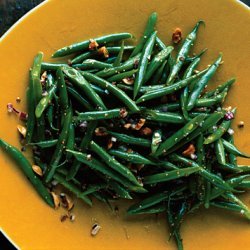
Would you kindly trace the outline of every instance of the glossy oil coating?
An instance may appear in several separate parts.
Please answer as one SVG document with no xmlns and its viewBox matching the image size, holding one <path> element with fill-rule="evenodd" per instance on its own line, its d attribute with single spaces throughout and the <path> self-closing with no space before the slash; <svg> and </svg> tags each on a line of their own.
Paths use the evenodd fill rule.
<svg viewBox="0 0 250 250">
<path fill-rule="evenodd" d="M 194 51 L 198 52 L 207 46 L 208 50 L 202 59 L 204 66 L 210 63 L 222 51 L 224 63 L 214 78 L 214 85 L 224 82 L 233 76 L 237 77 L 237 82 L 231 89 L 227 103 L 233 106 L 237 106 L 237 114 L 234 124 L 237 147 L 246 152 L 250 152 L 250 103 L 249 92 L 250 52 L 249 48 L 250 34 L 250 11 L 233 0 L 169 0 L 165 1 L 159 0 L 126 0 L 122 1 L 106 0 L 92 2 L 83 0 L 50 0 L 31 13 L 25 18 L 0 41 L 0 116 L 1 122 L 0 137 L 19 148 L 16 126 L 19 122 L 15 116 L 9 115 L 6 110 L 6 104 L 10 102 L 15 103 L 16 96 L 20 96 L 22 100 L 20 104 L 14 104 L 21 109 L 25 109 L 25 89 L 28 84 L 28 70 L 31 66 L 34 55 L 39 51 L 43 51 L 45 55 L 45 60 L 49 60 L 50 56 L 57 49 L 74 42 L 115 32 L 131 32 L 138 37 L 142 33 L 148 17 L 151 12 L 156 11 L 159 15 L 159 20 L 157 26 L 158 34 L 163 41 L 170 45 L 172 33 L 176 27 L 181 27 L 184 37 L 197 21 L 201 19 L 206 22 L 206 27 L 200 27 Z M 74 223 L 67 221 L 60 223 L 60 216 L 66 212 L 62 209 L 55 211 L 44 204 L 16 166 L 5 157 L 0 151 L 0 226 L 19 247 L 24 250 L 41 249 L 85 249 L 98 250 L 103 249 L 142 250 L 169 250 L 176 249 L 174 242 L 168 242 L 168 234 L 165 224 L 165 218 L 145 216 L 131 217 L 125 216 L 125 210 L 130 206 L 129 202 L 119 206 L 118 214 L 111 212 L 107 206 L 94 201 L 94 207 L 90 208 L 78 200 L 74 211 L 76 218 Z M 250 232 L 249 223 L 239 216 L 231 213 L 215 209 L 188 216 L 182 227 L 185 250 L 193 250 L 248 249 L 250 245 Z M 91 226 L 97 221 L 102 227 L 97 237 L 90 237 Z M 242 130 L 237 128 L 237 123 L 241 120 L 245 121 L 245 126 Z M 244 196 L 246 204 L 250 205 L 249 194 Z M 249 160 L 244 159 L 241 163 L 249 164 Z"/>
</svg>

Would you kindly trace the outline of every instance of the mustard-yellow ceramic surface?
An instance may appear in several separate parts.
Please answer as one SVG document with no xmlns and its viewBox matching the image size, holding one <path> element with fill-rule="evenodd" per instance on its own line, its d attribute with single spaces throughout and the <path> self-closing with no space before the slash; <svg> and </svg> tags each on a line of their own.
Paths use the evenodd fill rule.
<svg viewBox="0 0 250 250">
<path fill-rule="evenodd" d="M 223 51 L 224 61 L 213 80 L 214 85 L 222 82 L 233 76 L 237 77 L 237 81 L 231 90 L 227 103 L 238 108 L 234 126 L 237 146 L 241 149 L 250 152 L 250 19 L 250 10 L 235 1 L 231 0 L 115 0 L 90 1 L 84 0 L 52 0 L 46 2 L 26 16 L 0 40 L 0 137 L 20 148 L 16 127 L 19 122 L 16 116 L 7 114 L 6 105 L 9 101 L 14 103 L 18 95 L 22 100 L 20 104 L 14 104 L 20 109 L 25 109 L 25 90 L 28 83 L 28 72 L 35 54 L 39 51 L 44 51 L 46 60 L 51 60 L 50 56 L 57 48 L 82 40 L 114 32 L 130 32 L 139 37 L 145 25 L 148 15 L 154 11 L 158 11 L 159 17 L 157 27 L 160 37 L 167 43 L 171 43 L 171 34 L 176 27 L 181 27 L 184 37 L 199 19 L 206 21 L 206 27 L 201 27 L 194 50 L 198 52 L 207 46 L 208 50 L 203 59 L 203 66 L 208 65 L 219 53 Z M 91 250 L 171 250 L 176 249 L 174 242 L 168 241 L 169 233 L 163 216 L 149 216 L 127 217 L 125 211 L 129 203 L 119 204 L 119 213 L 114 213 L 105 205 L 94 201 L 94 205 L 91 209 L 77 199 L 74 211 L 76 219 L 73 223 L 69 221 L 60 222 L 60 216 L 66 212 L 62 209 L 53 210 L 43 202 L 15 164 L 10 161 L 2 151 L 0 151 L 0 227 L 21 250 L 56 250 L 82 249 Z M 182 228 L 185 250 L 250 250 L 250 225 L 243 216 L 218 209 L 204 210 L 195 214 L 189 215 L 184 222 Z M 101 226 L 101 232 L 95 237 L 90 237 L 90 228 L 96 220 Z M 236 125 L 241 120 L 245 121 L 244 129 L 238 129 Z M 246 203 L 250 205 L 249 193 L 242 196 Z M 249 161 L 242 160 L 239 162 L 249 164 Z"/>
</svg>

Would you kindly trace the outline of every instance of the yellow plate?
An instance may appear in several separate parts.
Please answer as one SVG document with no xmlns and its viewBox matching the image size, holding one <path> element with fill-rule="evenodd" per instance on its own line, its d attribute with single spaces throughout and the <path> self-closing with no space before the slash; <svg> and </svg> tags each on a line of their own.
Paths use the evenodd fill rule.
<svg viewBox="0 0 250 250">
<path fill-rule="evenodd" d="M 214 84 L 224 81 L 233 76 L 237 76 L 237 82 L 230 92 L 229 104 L 238 107 L 237 116 L 234 123 L 235 127 L 236 143 L 242 150 L 250 151 L 250 130 L 249 93 L 250 51 L 249 47 L 250 35 L 250 14 L 248 9 L 235 1 L 229 0 L 212 1 L 204 0 L 154 0 L 127 0 L 123 1 L 109 0 L 96 1 L 78 0 L 52 0 L 46 2 L 30 13 L 17 24 L 1 39 L 0 48 L 0 112 L 1 122 L 0 137 L 20 148 L 18 141 L 16 127 L 19 122 L 15 115 L 9 115 L 6 110 L 6 104 L 10 102 L 14 103 L 17 96 L 21 97 L 21 103 L 14 105 L 23 110 L 25 106 L 25 91 L 28 81 L 28 72 L 35 54 L 39 51 L 43 51 L 46 55 L 45 59 L 49 60 L 51 55 L 56 49 L 74 42 L 108 33 L 127 31 L 139 36 L 143 30 L 148 16 L 153 11 L 157 11 L 159 15 L 159 21 L 157 25 L 160 37 L 166 42 L 170 43 L 172 31 L 177 27 L 182 28 L 184 36 L 198 20 L 203 19 L 206 23 L 206 28 L 200 28 L 197 45 L 194 49 L 197 52 L 206 47 L 209 49 L 203 59 L 203 66 L 209 63 L 222 51 L 224 55 L 224 62 L 213 80 Z M 0 226 L 9 237 L 23 250 L 53 249 L 110 249 L 138 249 L 150 250 L 177 249 L 172 241 L 168 242 L 168 230 L 166 229 L 164 217 L 146 216 L 127 218 L 124 212 L 128 204 L 124 208 L 120 207 L 118 215 L 113 213 L 106 206 L 95 201 L 94 208 L 89 208 L 78 200 L 74 212 L 77 220 L 73 223 L 67 221 L 61 224 L 60 217 L 65 211 L 61 209 L 56 211 L 47 206 L 37 195 L 29 183 L 15 165 L 0 151 Z M 250 230 L 249 223 L 240 215 L 216 209 L 210 209 L 188 216 L 183 224 L 182 233 L 186 250 L 224 250 L 250 249 Z M 99 221 L 102 228 L 99 234 L 94 238 L 90 236 L 90 229 L 94 221 Z M 246 125 L 244 129 L 238 129 L 236 125 L 239 120 L 244 120 Z M 244 195 L 245 201 L 249 204 L 249 196 Z"/>
</svg>

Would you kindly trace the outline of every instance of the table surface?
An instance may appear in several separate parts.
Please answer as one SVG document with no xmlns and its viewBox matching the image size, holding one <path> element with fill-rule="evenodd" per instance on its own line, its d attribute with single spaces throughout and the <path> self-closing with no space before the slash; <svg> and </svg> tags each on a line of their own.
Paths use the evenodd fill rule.
<svg viewBox="0 0 250 250">
<path fill-rule="evenodd" d="M 0 0 L 0 36 L 10 27 L 21 17 L 31 9 L 38 5 L 40 3 L 44 1 L 45 0 Z M 250 6 L 250 0 L 240 0 L 249 6 Z"/>
<path fill-rule="evenodd" d="M 14 23 L 26 13 L 33 8 L 45 0 L 0 0 L 0 36 L 4 34 Z M 0 246 L 4 246 L 6 250 L 15 250 L 4 236 L 0 230 Z M 241 0 L 241 1 L 249 6 L 250 6 L 250 0 Z"/>
</svg>

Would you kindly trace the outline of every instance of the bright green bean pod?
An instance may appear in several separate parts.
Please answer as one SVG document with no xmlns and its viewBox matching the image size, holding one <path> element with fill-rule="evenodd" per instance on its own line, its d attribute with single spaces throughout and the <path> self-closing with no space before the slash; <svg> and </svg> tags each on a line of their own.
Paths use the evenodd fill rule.
<svg viewBox="0 0 250 250">
<path fill-rule="evenodd" d="M 87 195 L 92 194 L 92 193 L 100 190 L 105 189 L 107 188 L 108 184 L 104 183 L 106 184 L 92 184 L 88 185 L 87 189 L 81 193 L 83 194 L 81 195 Z"/>
<path fill-rule="evenodd" d="M 120 198 L 127 199 L 133 199 L 127 190 L 122 186 L 116 182 L 112 181 L 109 181 L 109 184 L 110 188 L 116 192 L 116 196 L 117 194 Z"/>
<path fill-rule="evenodd" d="M 232 122 L 232 120 L 224 120 L 221 124 L 216 130 L 215 132 L 211 134 L 205 139 L 204 144 L 210 144 L 215 141 L 221 138 L 227 131 L 230 127 Z M 232 110 L 233 114 L 235 114 L 236 110 L 236 108 Z"/>
<path fill-rule="evenodd" d="M 48 122 L 51 129 L 55 131 L 56 131 L 60 130 L 53 125 L 54 111 L 54 105 L 50 105 L 48 108 L 47 112 L 46 116 L 47 115 Z"/>
<path fill-rule="evenodd" d="M 91 168 L 97 171 L 114 180 L 126 187 L 130 190 L 133 191 L 141 193 L 143 193 L 148 192 L 141 186 L 139 186 L 135 185 L 119 174 L 114 170 L 108 166 L 105 165 L 101 162 L 92 157 L 91 156 L 91 161 L 88 156 L 89 155 L 80 152 L 74 151 L 67 151 L 70 152 L 75 156 L 77 160 L 85 164 Z"/>
<path fill-rule="evenodd" d="M 66 149 L 73 150 L 74 150 L 75 144 L 75 128 L 72 122 L 69 127 L 68 136 L 67 142 L 66 145 Z M 67 151 L 66 156 L 67 160 L 69 160 L 72 156 L 72 154 L 68 152 Z"/>
<path fill-rule="evenodd" d="M 222 54 L 221 53 L 214 63 L 210 66 L 205 74 L 198 80 L 193 89 L 189 97 L 189 99 L 187 105 L 187 110 L 189 111 L 194 107 L 196 103 L 198 98 L 205 87 L 210 79 L 211 79 L 217 70 L 221 62 L 222 58 Z"/>
<path fill-rule="evenodd" d="M 244 181 L 243 181 L 236 187 L 246 189 L 250 189 L 250 180 L 246 180 Z"/>
<path fill-rule="evenodd" d="M 179 178 L 188 176 L 196 172 L 200 171 L 201 167 L 197 166 L 193 167 L 182 168 L 177 170 L 173 170 L 166 172 L 145 176 L 143 182 L 145 184 L 153 184 L 170 181 L 170 180 L 174 180 Z"/>
<path fill-rule="evenodd" d="M 130 153 L 118 150 L 116 150 L 112 149 L 107 152 L 113 156 L 114 156 L 123 160 L 125 160 L 134 164 L 138 164 L 153 165 L 157 165 L 157 163 L 153 162 L 145 157 L 135 152 Z"/>
<path fill-rule="evenodd" d="M 58 139 L 54 139 L 52 140 L 42 141 L 34 143 L 30 143 L 27 145 L 33 146 L 37 146 L 43 148 L 48 148 L 52 147 L 56 145 L 58 141 Z"/>
<path fill-rule="evenodd" d="M 133 112 L 138 112 L 139 110 L 139 109 L 133 100 L 131 100 L 124 91 L 121 90 L 109 82 L 95 75 L 88 73 L 84 73 L 84 76 L 90 81 L 96 84 L 102 88 L 106 89 L 111 93 L 118 98 Z"/>
<path fill-rule="evenodd" d="M 183 157 L 176 154 L 171 154 L 169 157 L 171 161 L 181 163 L 187 166 L 196 167 L 200 167 L 200 171 L 197 173 L 199 174 L 214 185 L 218 187 L 223 190 L 228 191 L 232 191 L 233 189 L 232 187 L 221 178 L 217 175 L 207 171 L 199 166 L 196 162 Z"/>
<path fill-rule="evenodd" d="M 196 137 L 202 133 L 206 132 L 208 129 L 212 127 L 216 124 L 224 117 L 225 113 L 224 111 L 219 111 L 221 112 L 215 112 L 206 118 L 203 123 L 201 123 L 199 127 L 188 136 L 184 138 L 177 144 L 170 149 L 169 152 L 170 153 L 174 152 L 187 143 L 191 141 L 196 138 Z"/>
<path fill-rule="evenodd" d="M 173 85 L 163 87 L 159 89 L 153 90 L 144 94 L 144 95 L 137 99 L 136 102 L 137 103 L 145 102 L 146 101 L 164 96 L 170 94 L 171 94 L 185 87 L 191 82 L 196 79 L 197 79 L 203 75 L 207 70 L 207 69 L 204 70 L 195 75 L 190 77 L 183 80 L 181 80 L 176 83 L 172 84 Z"/>
<path fill-rule="evenodd" d="M 76 197 L 82 200 L 87 204 L 90 206 L 92 206 L 92 202 L 87 196 L 83 194 L 82 190 L 74 184 L 67 181 L 64 178 L 61 174 L 55 173 L 54 178 L 57 181 L 63 186 L 66 188 L 75 195 L 76 195 Z"/>
<path fill-rule="evenodd" d="M 128 211 L 127 209 L 127 214 L 132 215 L 132 214 L 136 214 L 141 211 L 154 206 L 160 203 L 165 200 L 167 200 L 170 194 L 168 193 L 170 192 L 160 192 L 162 193 L 157 193 L 152 195 L 145 199 L 129 207 Z"/>
<path fill-rule="evenodd" d="M 138 70 L 137 69 L 133 69 L 133 70 L 128 71 L 114 75 L 107 79 L 108 82 L 118 82 L 123 80 L 123 79 L 132 77 Z"/>
<path fill-rule="evenodd" d="M 227 88 L 229 89 L 234 83 L 236 79 L 234 78 L 231 79 L 220 85 L 215 89 L 213 90 L 211 90 L 207 92 L 202 96 L 205 98 L 209 98 L 217 95 L 218 94 L 222 92 Z"/>
<path fill-rule="evenodd" d="M 63 153 L 64 147 L 68 137 L 69 128 L 72 121 L 72 109 L 73 108 L 69 107 L 66 113 L 66 115 L 64 121 L 63 127 L 60 133 L 57 144 L 56 148 L 53 154 L 48 168 L 45 173 L 45 180 L 47 183 L 51 181 L 52 180 L 56 170 L 58 167 L 58 165 Z"/>
<path fill-rule="evenodd" d="M 194 131 L 195 131 L 200 124 L 204 121 L 205 117 L 205 115 L 200 115 L 196 117 L 195 117 L 182 128 L 180 129 L 174 134 L 161 143 L 158 149 L 154 155 L 156 156 L 160 156 L 162 153 L 166 153 L 170 149 L 176 144 L 184 138 L 186 137 Z"/>
<path fill-rule="evenodd" d="M 228 154 L 228 157 L 229 163 L 234 165 L 237 166 L 237 159 L 236 155 L 232 154 Z M 227 141 L 232 144 L 234 145 L 234 136 L 229 134 L 227 134 Z"/>
<path fill-rule="evenodd" d="M 59 68 L 56 72 L 57 85 L 59 92 L 59 104 L 62 109 L 62 113 L 63 113 L 68 109 L 69 105 L 68 95 L 65 82 L 63 73 L 61 68 Z"/>
<path fill-rule="evenodd" d="M 49 105 L 52 101 L 53 97 L 57 87 L 55 86 L 57 85 L 53 85 L 48 91 L 46 96 L 42 97 L 42 98 L 37 105 L 35 111 L 36 118 L 40 118 L 42 115 L 44 111 Z"/>
<path fill-rule="evenodd" d="M 173 83 L 184 63 L 193 44 L 196 39 L 198 29 L 201 23 L 205 23 L 203 21 L 199 21 L 191 32 L 186 38 L 180 50 L 177 55 L 175 62 L 171 70 L 167 80 L 166 85 L 169 85 Z"/>
<path fill-rule="evenodd" d="M 151 141 L 146 139 L 132 136 L 124 134 L 114 132 L 110 131 L 108 131 L 109 134 L 113 136 L 119 141 L 126 143 L 130 145 L 135 145 L 143 147 L 151 147 Z"/>
<path fill-rule="evenodd" d="M 69 65 L 65 63 L 54 63 L 42 62 L 41 65 L 42 70 L 46 70 L 57 71 L 59 68 L 68 67 Z"/>
<path fill-rule="evenodd" d="M 152 77 L 151 83 L 154 84 L 159 84 L 160 81 L 162 77 L 163 73 L 165 73 L 164 70 L 166 66 L 167 62 L 167 61 L 166 59 L 156 71 L 155 73 Z M 141 94 L 141 91 L 140 92 Z"/>
<path fill-rule="evenodd" d="M 221 141 L 227 152 L 235 155 L 238 156 L 246 158 L 250 158 L 250 155 L 244 153 L 238 150 L 234 145 L 223 139 L 221 139 Z"/>
<path fill-rule="evenodd" d="M 54 207 L 54 203 L 52 197 L 50 193 L 39 178 L 34 172 L 30 163 L 29 162 L 18 149 L 12 146 L 6 142 L 1 139 L 0 140 L 0 146 L 17 164 L 21 169 L 25 175 L 29 180 L 34 187 L 37 192 L 43 199 L 46 203 L 52 207 Z"/>
<path fill-rule="evenodd" d="M 137 212 L 133 212 L 133 215 L 151 214 L 159 214 L 166 211 L 166 205 L 163 201 L 163 203 L 160 203 L 151 207 L 136 211 Z"/>
<path fill-rule="evenodd" d="M 105 69 L 96 73 L 96 76 L 103 78 L 107 78 L 119 73 L 124 72 L 130 70 L 132 70 L 134 67 L 135 63 L 139 61 L 141 55 L 139 52 L 139 54 L 132 58 L 131 58 L 125 62 L 121 65 L 117 67 L 114 67 L 109 69 Z"/>
<path fill-rule="evenodd" d="M 145 110 L 144 112 L 143 110 L 143 115 L 147 120 L 160 122 L 164 123 L 168 123 L 181 124 L 185 123 L 184 117 L 177 113 L 167 112 L 160 112 L 153 110 Z"/>
<path fill-rule="evenodd" d="M 210 204 L 215 207 L 222 208 L 228 210 L 237 212 L 241 213 L 242 207 L 239 205 L 235 203 L 226 201 L 216 200 L 215 201 L 211 201 Z"/>
<path fill-rule="evenodd" d="M 181 106 L 180 103 L 168 103 L 166 104 L 162 104 L 155 107 L 153 109 L 158 111 L 161 112 L 166 112 L 171 111 L 169 112 L 176 111 L 180 111 Z"/>
<path fill-rule="evenodd" d="M 101 147 L 93 141 L 91 141 L 90 144 L 90 150 L 91 150 L 97 154 L 108 166 L 120 174 L 131 182 L 135 185 L 137 186 L 141 186 L 141 185 L 137 180 L 130 170 L 126 167 L 113 158 Z"/>
<path fill-rule="evenodd" d="M 73 44 L 69 46 L 62 48 L 56 51 L 52 56 L 53 58 L 65 56 L 70 54 L 86 50 L 88 49 L 90 42 L 90 40 L 87 40 L 82 42 Z M 100 46 L 110 42 L 114 42 L 119 41 L 125 39 L 132 38 L 132 35 L 129 33 L 118 33 L 116 34 L 110 34 L 105 36 L 99 37 L 94 39 Z"/>
<path fill-rule="evenodd" d="M 223 165 L 226 164 L 225 150 L 221 139 L 218 139 L 218 140 L 214 142 L 215 148 L 216 157 L 218 162 Z"/>
<path fill-rule="evenodd" d="M 147 86 L 142 86 L 140 90 L 138 91 L 143 94 L 144 94 L 151 91 L 156 90 L 158 90 L 164 86 L 162 85 L 149 85 Z M 126 91 L 131 91 L 129 92 L 133 91 L 133 87 L 131 86 L 130 86 L 123 84 L 117 84 L 117 86 L 118 88 L 123 90 Z"/>
<path fill-rule="evenodd" d="M 94 106 L 93 108 L 92 105 L 77 92 L 74 88 L 68 87 L 67 86 L 67 90 L 70 95 L 76 100 L 77 100 L 79 104 L 80 104 L 86 109 L 89 111 L 92 110 L 94 110 Z"/>
<path fill-rule="evenodd" d="M 158 13 L 154 12 L 149 16 L 148 20 L 143 36 L 141 37 L 139 42 L 137 46 L 135 48 L 130 56 L 131 57 L 135 56 L 136 55 L 142 51 L 149 38 L 154 31 L 156 22 L 157 22 L 157 14 Z"/>
<path fill-rule="evenodd" d="M 83 76 L 76 70 L 72 68 L 67 67 L 65 67 L 62 69 L 64 73 L 72 82 L 73 83 L 84 92 L 93 103 L 94 104 L 98 106 L 104 110 L 108 110 L 100 97 L 93 89 Z"/>
<path fill-rule="evenodd" d="M 137 95 L 141 87 L 144 82 L 146 74 L 148 68 L 148 64 L 149 58 L 151 55 L 155 42 L 155 40 L 157 32 L 155 31 L 148 39 L 144 47 L 143 48 L 142 54 L 140 59 L 138 67 L 138 71 L 135 78 L 134 85 L 134 90 L 133 94 L 134 100 Z"/>
<path fill-rule="evenodd" d="M 161 130 L 157 130 L 153 132 L 151 147 L 151 153 L 154 155 L 157 150 L 158 149 L 160 144 L 162 141 L 162 132 Z"/>
<path fill-rule="evenodd" d="M 117 118 L 122 118 L 124 114 L 126 111 L 124 108 L 116 108 L 118 109 L 114 109 L 103 111 L 96 111 L 82 112 L 84 113 L 77 112 L 77 116 L 75 118 L 74 116 L 74 121 L 80 122 L 81 121 L 88 121 L 99 120 Z"/>
<path fill-rule="evenodd" d="M 163 63 L 169 55 L 173 50 L 174 48 L 172 46 L 168 46 L 166 49 L 162 50 L 157 54 L 154 57 L 150 63 L 147 68 L 147 70 L 145 74 L 144 83 L 145 83 L 152 77 L 155 72 Z"/>
<path fill-rule="evenodd" d="M 113 64 L 113 67 L 117 67 L 120 66 L 123 58 L 124 50 L 124 41 L 122 41 L 121 48 L 118 54 L 116 59 Z"/>
<path fill-rule="evenodd" d="M 162 50 L 166 49 L 167 47 L 161 39 L 157 36 L 156 39 L 156 44 L 159 49 Z"/>
<path fill-rule="evenodd" d="M 26 92 L 27 106 L 27 111 L 28 117 L 26 125 L 27 131 L 26 138 L 26 142 L 29 143 L 32 141 L 35 125 L 35 102 L 33 94 L 33 82 L 30 73 L 29 86 Z"/>
<path fill-rule="evenodd" d="M 240 207 L 241 205 L 241 210 L 242 208 L 241 213 L 245 216 L 246 216 L 247 219 L 250 220 L 250 211 L 248 207 L 239 199 L 232 193 L 228 192 L 225 193 L 221 195 L 223 196 L 223 197 L 227 199 L 229 199 L 229 201 L 231 201 L 239 205 Z"/>
<path fill-rule="evenodd" d="M 107 63 L 103 62 L 93 59 L 87 59 L 85 60 L 80 64 L 75 65 L 74 67 L 76 67 L 82 70 L 96 69 L 101 70 L 111 68 L 113 67 L 112 64 Z"/>
<path fill-rule="evenodd" d="M 77 64 L 83 62 L 84 60 L 92 58 L 98 55 L 98 50 L 94 50 L 92 51 L 88 51 L 81 54 L 72 59 L 71 62 L 73 64 Z M 115 47 L 106 47 L 107 50 L 109 54 L 115 54 L 120 52 L 121 48 L 122 47 L 113 46 Z M 132 46 L 124 46 L 124 50 L 127 51 L 132 50 L 136 47 Z"/>
</svg>

